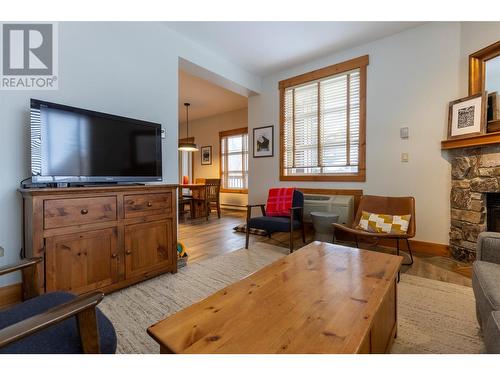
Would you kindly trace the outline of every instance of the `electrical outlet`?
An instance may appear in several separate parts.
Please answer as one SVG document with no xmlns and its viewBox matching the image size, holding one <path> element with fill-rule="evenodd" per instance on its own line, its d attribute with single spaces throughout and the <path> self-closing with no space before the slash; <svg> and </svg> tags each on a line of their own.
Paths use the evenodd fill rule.
<svg viewBox="0 0 500 375">
<path fill-rule="evenodd" d="M 405 163 L 409 162 L 409 154 L 407 153 L 401 153 L 401 162 L 405 162 Z"/>
<path fill-rule="evenodd" d="M 4 255 L 4 248 L 0 246 L 0 257 L 3 257 Z"/>
</svg>

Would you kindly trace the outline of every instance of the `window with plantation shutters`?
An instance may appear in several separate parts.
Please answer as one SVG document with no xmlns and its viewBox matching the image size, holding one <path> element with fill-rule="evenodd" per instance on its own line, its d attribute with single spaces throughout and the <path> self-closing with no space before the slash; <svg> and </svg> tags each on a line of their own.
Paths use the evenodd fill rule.
<svg viewBox="0 0 500 375">
<path fill-rule="evenodd" d="M 366 66 L 368 62 L 368 55 L 363 57 L 325 68 L 280 82 L 281 106 L 281 171 L 280 176 L 282 180 L 316 180 L 365 181 L 365 152 L 364 147 Z"/>
<path fill-rule="evenodd" d="M 248 133 L 247 128 L 240 128 L 219 133 L 220 143 L 220 165 L 221 191 L 225 192 L 246 193 L 248 188 Z"/>
</svg>

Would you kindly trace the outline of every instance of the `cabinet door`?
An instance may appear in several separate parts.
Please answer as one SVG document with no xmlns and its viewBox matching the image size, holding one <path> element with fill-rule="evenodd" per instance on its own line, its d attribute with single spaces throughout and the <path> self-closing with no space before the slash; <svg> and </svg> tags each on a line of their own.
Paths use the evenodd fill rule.
<svg viewBox="0 0 500 375">
<path fill-rule="evenodd" d="M 174 259 L 173 228 L 172 218 L 167 220 L 125 226 L 125 270 L 127 279 L 143 276 L 146 276 L 148 272 L 152 272 L 171 267 Z"/>
<path fill-rule="evenodd" d="M 117 228 L 107 229 L 73 234 L 56 236 L 46 239 L 46 292 L 59 290 L 68 291 L 79 294 L 107 286 L 117 281 L 118 272 Z"/>
</svg>

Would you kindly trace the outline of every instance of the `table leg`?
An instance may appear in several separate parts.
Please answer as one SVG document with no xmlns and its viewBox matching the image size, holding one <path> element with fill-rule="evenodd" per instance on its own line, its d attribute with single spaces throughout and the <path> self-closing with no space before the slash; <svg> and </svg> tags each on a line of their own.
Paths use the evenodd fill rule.
<svg viewBox="0 0 500 375">
<path fill-rule="evenodd" d="M 175 354 L 174 352 L 169 349 L 169 348 L 165 346 L 160 344 L 160 354 Z"/>
</svg>

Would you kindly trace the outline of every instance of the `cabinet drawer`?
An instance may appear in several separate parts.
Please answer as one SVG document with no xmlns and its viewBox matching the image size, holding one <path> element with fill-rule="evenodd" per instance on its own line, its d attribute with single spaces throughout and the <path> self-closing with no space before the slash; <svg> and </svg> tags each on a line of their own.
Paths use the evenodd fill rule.
<svg viewBox="0 0 500 375">
<path fill-rule="evenodd" d="M 162 214 L 170 214 L 172 210 L 172 193 L 154 193 L 152 194 L 146 194 L 126 195 L 124 198 L 124 204 L 125 218 L 130 218 Z"/>
<path fill-rule="evenodd" d="M 44 228 L 48 229 L 77 225 L 117 220 L 117 204 L 116 197 L 111 197 L 80 198 L 44 200 Z"/>
</svg>

